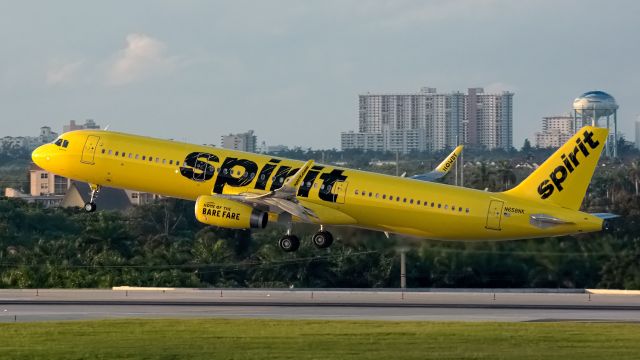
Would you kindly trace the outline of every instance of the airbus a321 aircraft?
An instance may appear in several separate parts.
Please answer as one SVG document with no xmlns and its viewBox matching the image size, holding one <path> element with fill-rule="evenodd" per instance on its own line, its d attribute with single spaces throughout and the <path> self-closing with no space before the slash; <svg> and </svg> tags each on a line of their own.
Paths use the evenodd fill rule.
<svg viewBox="0 0 640 360">
<path fill-rule="evenodd" d="M 96 209 L 94 201 L 102 186 L 130 189 L 184 199 L 195 200 L 195 215 L 200 222 L 215 226 L 238 229 L 263 228 L 270 222 L 280 222 L 288 225 L 287 233 L 278 241 L 284 251 L 295 251 L 300 245 L 300 239 L 291 233 L 291 223 L 298 222 L 318 224 L 319 230 L 311 239 L 318 248 L 327 248 L 333 241 L 333 235 L 324 229 L 323 225 L 348 225 L 390 233 L 439 240 L 509 240 L 602 231 L 610 214 L 589 214 L 578 211 L 607 138 L 607 129 L 585 126 L 518 186 L 506 192 L 494 193 L 426 181 L 438 176 L 404 178 L 288 159 L 101 130 L 82 130 L 65 133 L 52 143 L 40 146 L 32 154 L 33 161 L 42 168 L 68 178 L 88 182 L 92 189 L 91 200 L 84 208 L 90 212 Z M 455 157 L 446 159 L 436 172 L 446 172 L 458 155 L 454 152 Z"/>
</svg>

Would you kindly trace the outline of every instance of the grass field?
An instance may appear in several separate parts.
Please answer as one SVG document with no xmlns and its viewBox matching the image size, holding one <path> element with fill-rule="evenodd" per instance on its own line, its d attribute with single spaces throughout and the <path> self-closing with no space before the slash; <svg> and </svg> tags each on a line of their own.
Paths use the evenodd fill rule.
<svg viewBox="0 0 640 360">
<path fill-rule="evenodd" d="M 631 324 L 581 323 L 464 323 L 344 321 L 221 320 L 216 319 L 166 320 L 117 320 L 0 324 L 0 359 L 297 359 L 578 359 L 640 359 L 640 325 Z"/>
</svg>

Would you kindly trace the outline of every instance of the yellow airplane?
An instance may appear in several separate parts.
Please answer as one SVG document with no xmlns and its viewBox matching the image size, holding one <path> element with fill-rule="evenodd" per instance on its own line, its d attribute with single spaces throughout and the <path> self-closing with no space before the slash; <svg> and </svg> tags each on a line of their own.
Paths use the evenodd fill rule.
<svg viewBox="0 0 640 360">
<path fill-rule="evenodd" d="M 89 213 L 96 210 L 94 201 L 102 186 L 130 189 L 195 201 L 195 216 L 201 223 L 228 228 L 264 228 L 270 221 L 287 224 L 287 232 L 278 242 L 284 251 L 295 251 L 300 245 L 300 239 L 291 233 L 291 223 L 296 222 L 319 224 L 319 230 L 311 239 L 318 248 L 327 248 L 333 241 L 333 235 L 324 229 L 324 225 L 344 225 L 437 240 L 506 240 L 554 236 L 599 231 L 606 228 L 611 214 L 589 214 L 578 211 L 607 138 L 607 129 L 585 126 L 518 186 L 506 192 L 495 193 L 409 178 L 404 178 L 288 159 L 101 130 L 81 130 L 65 133 L 52 143 L 41 146 L 32 153 L 33 161 L 42 168 L 63 176 L 91 184 L 91 201 L 84 207 Z M 452 163 L 448 157 L 440 171 L 445 173 Z"/>
</svg>

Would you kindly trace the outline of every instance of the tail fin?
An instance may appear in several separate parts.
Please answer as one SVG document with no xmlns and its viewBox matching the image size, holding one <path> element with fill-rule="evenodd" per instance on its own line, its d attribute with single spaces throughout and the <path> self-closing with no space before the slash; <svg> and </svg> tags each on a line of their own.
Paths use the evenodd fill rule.
<svg viewBox="0 0 640 360">
<path fill-rule="evenodd" d="M 506 192 L 507 194 L 539 201 L 552 203 L 559 206 L 575 210 L 579 209 L 604 146 L 608 133 L 608 129 L 586 126 L 581 129 L 566 143 L 562 146 L 538 168 L 516 187 Z"/>
</svg>

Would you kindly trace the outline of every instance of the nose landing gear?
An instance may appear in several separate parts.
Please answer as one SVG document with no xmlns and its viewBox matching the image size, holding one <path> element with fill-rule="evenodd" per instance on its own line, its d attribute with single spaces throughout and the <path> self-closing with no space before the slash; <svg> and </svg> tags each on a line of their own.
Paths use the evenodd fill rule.
<svg viewBox="0 0 640 360">
<path fill-rule="evenodd" d="M 100 191 L 101 187 L 100 185 L 96 185 L 90 184 L 91 192 L 91 194 L 89 202 L 84 205 L 84 210 L 88 213 L 95 212 L 97 208 L 95 201 L 97 198 Z"/>
</svg>

